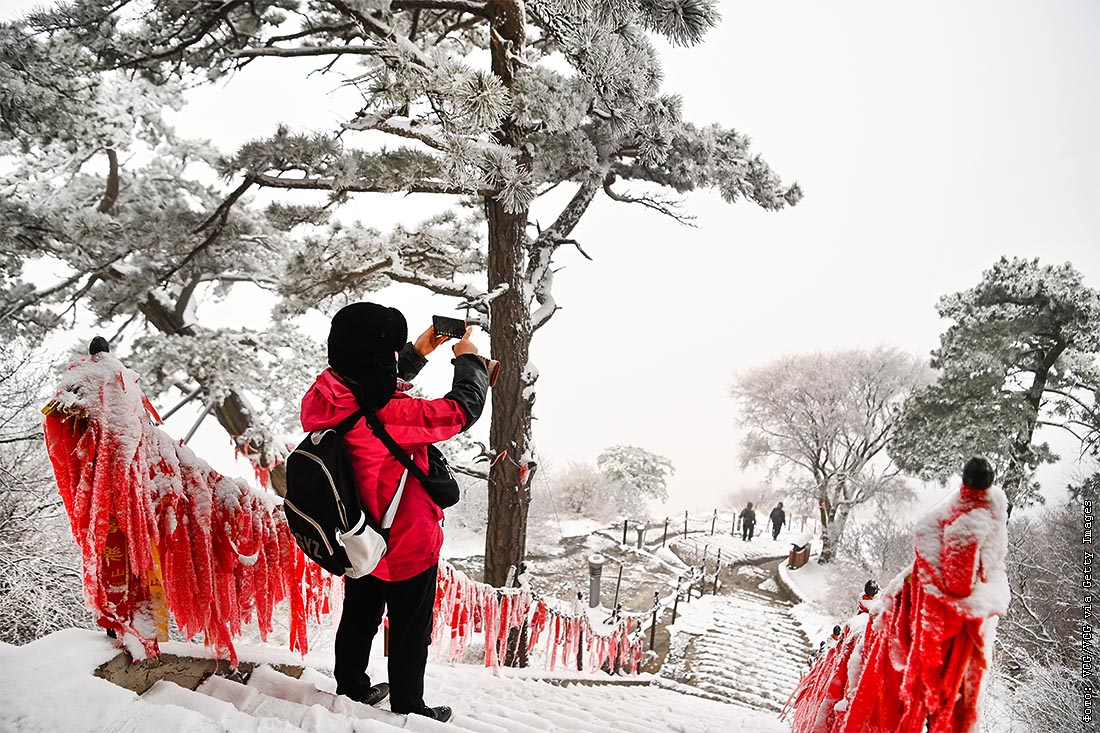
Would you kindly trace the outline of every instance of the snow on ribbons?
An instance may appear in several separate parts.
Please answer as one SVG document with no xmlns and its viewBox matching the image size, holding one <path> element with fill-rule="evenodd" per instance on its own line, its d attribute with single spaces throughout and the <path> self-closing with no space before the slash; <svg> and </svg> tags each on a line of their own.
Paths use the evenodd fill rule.
<svg viewBox="0 0 1100 733">
<path fill-rule="evenodd" d="M 563 667 L 575 668 L 583 645 L 582 661 L 588 670 L 619 669 L 635 674 L 644 649 L 644 639 L 638 619 L 631 616 L 621 616 L 609 624 L 591 622 L 589 614 L 577 608 L 573 614 L 560 611 L 560 601 L 540 597 L 526 587 L 502 589 L 476 582 L 444 561 L 440 564 L 439 581 L 434 611 L 437 655 L 441 657 L 446 646 L 448 661 L 461 660 L 470 635 L 483 633 L 485 640 L 485 666 L 495 668 L 504 663 L 508 652 L 518 653 L 520 644 L 526 643 L 526 653 L 530 654 L 538 649 L 541 640 L 545 646 L 545 667 L 553 671 L 559 662 Z M 437 637 L 443 627 L 450 628 L 450 641 Z"/>
<path fill-rule="evenodd" d="M 989 665 L 998 615 L 1004 615 L 1009 603 L 1009 587 L 1005 568 L 1007 500 L 1000 488 L 981 490 L 963 486 L 959 494 L 920 519 L 914 530 L 916 557 L 911 570 L 900 574 L 883 593 L 883 600 L 870 603 L 869 614 L 859 614 L 850 621 L 841 639 L 818 660 L 793 693 L 787 709 L 793 708 L 792 733 L 922 733 L 971 733 L 977 730 L 983 677 Z"/>
<path fill-rule="evenodd" d="M 181 632 L 189 637 L 202 633 L 208 646 L 237 664 L 233 640 L 254 615 L 263 638 L 271 631 L 273 608 L 284 599 L 290 603 L 290 647 L 303 653 L 307 650 L 306 620 L 326 611 L 332 579 L 298 552 L 284 517 L 272 495 L 254 489 L 242 481 L 222 476 L 156 426 L 159 418 L 139 388 L 137 374 L 106 352 L 81 359 L 70 366 L 46 412 L 45 437 L 58 485 L 83 557 L 83 581 L 86 600 L 105 628 L 116 630 L 136 659 L 159 654 L 158 639 L 166 639 L 166 618 L 158 619 L 158 603 L 173 615 Z"/>
</svg>

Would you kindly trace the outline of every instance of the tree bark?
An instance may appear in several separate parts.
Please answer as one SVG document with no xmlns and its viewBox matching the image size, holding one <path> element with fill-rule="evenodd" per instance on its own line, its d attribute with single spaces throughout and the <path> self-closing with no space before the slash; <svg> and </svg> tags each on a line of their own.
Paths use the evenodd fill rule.
<svg viewBox="0 0 1100 733">
<path fill-rule="evenodd" d="M 529 483 L 534 471 L 533 462 L 527 463 L 531 438 L 531 408 L 534 401 L 533 391 L 527 390 L 529 348 L 533 331 L 525 281 L 527 209 L 510 212 L 492 194 L 484 198 L 488 229 L 488 286 L 491 293 L 505 283 L 508 288 L 490 304 L 491 354 L 501 361 L 501 371 L 493 391 L 490 433 L 490 446 L 496 458 L 490 469 L 484 579 L 490 585 L 501 587 L 507 582 L 509 567 L 519 567 L 525 556 L 528 509 L 530 497 Z M 490 0 L 485 9 L 492 29 L 490 44 L 492 72 L 511 89 L 516 59 L 522 57 L 525 40 L 522 7 L 516 0 Z M 508 118 L 496 134 L 497 142 L 521 149 L 523 132 Z"/>
<path fill-rule="evenodd" d="M 1016 503 L 1019 496 L 1026 491 L 1025 483 L 1031 471 L 1028 465 L 1033 459 L 1032 441 L 1042 407 L 1042 403 L 1050 373 L 1057 361 L 1067 348 L 1067 344 L 1060 338 L 1045 355 L 1034 375 L 1033 382 L 1025 394 L 1025 402 L 1028 406 L 1027 423 L 1013 439 L 1007 468 L 1001 485 L 1009 499 L 1010 509 Z"/>
<path fill-rule="evenodd" d="M 490 446 L 498 458 L 490 469 L 485 564 L 485 582 L 498 587 L 504 586 L 510 566 L 518 567 L 525 557 L 527 520 L 529 500 L 528 471 L 524 461 L 530 444 L 532 397 L 524 397 L 525 377 L 532 331 L 530 314 L 524 295 L 524 264 L 526 212 L 508 213 L 498 201 L 486 199 L 489 234 L 489 290 L 493 290 L 503 283 L 508 283 L 508 289 L 491 303 L 490 318 L 491 354 L 502 362 L 497 383 L 493 389 L 490 434 Z"/>
<path fill-rule="evenodd" d="M 828 525 L 823 528 L 823 545 L 819 560 L 820 564 L 829 564 L 835 559 L 837 547 L 843 534 L 850 511 L 850 506 L 846 503 L 842 503 L 834 509 Z"/>
</svg>

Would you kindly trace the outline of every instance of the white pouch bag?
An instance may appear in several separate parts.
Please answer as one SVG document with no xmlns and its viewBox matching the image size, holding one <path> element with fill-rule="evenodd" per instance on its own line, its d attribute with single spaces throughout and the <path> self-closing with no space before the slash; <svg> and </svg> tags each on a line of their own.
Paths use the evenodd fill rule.
<svg viewBox="0 0 1100 733">
<path fill-rule="evenodd" d="M 381 532 L 367 522 L 367 512 L 363 511 L 358 522 L 351 530 L 338 534 L 338 540 L 347 554 L 349 564 L 345 572 L 346 577 L 358 578 L 368 575 L 375 569 L 387 550 L 387 538 L 406 484 L 408 469 L 402 475 L 398 488 L 381 522 Z"/>
</svg>

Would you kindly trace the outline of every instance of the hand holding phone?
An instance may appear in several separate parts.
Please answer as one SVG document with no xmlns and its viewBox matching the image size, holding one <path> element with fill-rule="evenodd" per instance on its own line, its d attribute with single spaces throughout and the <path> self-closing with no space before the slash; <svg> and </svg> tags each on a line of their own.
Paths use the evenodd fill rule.
<svg viewBox="0 0 1100 733">
<path fill-rule="evenodd" d="M 451 347 L 456 357 L 457 356 L 468 354 L 478 355 L 478 351 L 476 346 L 470 338 L 473 332 L 474 327 L 470 326 L 465 329 L 459 341 Z"/>
</svg>

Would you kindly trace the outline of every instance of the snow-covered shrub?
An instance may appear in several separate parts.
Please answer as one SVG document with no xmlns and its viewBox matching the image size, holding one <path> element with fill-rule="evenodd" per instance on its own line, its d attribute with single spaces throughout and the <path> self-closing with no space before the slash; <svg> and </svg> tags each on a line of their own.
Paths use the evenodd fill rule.
<svg viewBox="0 0 1100 733">
<path fill-rule="evenodd" d="M 1022 664 L 1014 663 L 1012 670 L 1006 667 L 999 654 L 991 670 L 982 712 L 981 733 L 1062 733 L 1066 731 L 1083 730 L 1080 716 L 1083 708 L 1083 695 L 1080 685 L 1080 672 L 1060 665 L 1047 665 L 1035 660 L 1024 660 Z"/>
<path fill-rule="evenodd" d="M 1066 502 L 1061 505 L 1032 514 L 1015 513 L 1008 525 L 1010 552 L 1006 560 L 1012 596 L 1008 612 L 999 626 L 998 637 L 1003 648 L 1015 659 L 1033 658 L 1047 665 L 1072 666 L 1080 654 L 1080 625 L 1083 590 L 1072 579 L 1079 578 L 1082 547 L 1080 538 L 1082 517 L 1079 503 Z"/>
<path fill-rule="evenodd" d="M 48 370 L 14 341 L 0 353 L 0 642 L 23 644 L 62 628 L 93 626 L 93 620 L 85 607 L 81 588 L 80 557 L 53 480 L 42 437 L 39 411 Z"/>
<path fill-rule="evenodd" d="M 914 558 L 913 543 L 913 523 L 905 518 L 906 512 L 900 512 L 898 505 L 877 504 L 872 511 L 867 507 L 853 515 L 846 534 L 840 544 L 842 556 L 850 559 L 852 564 L 862 569 L 867 579 L 874 579 L 882 586 L 904 568 L 911 566 Z"/>
<path fill-rule="evenodd" d="M 606 476 L 590 463 L 582 462 L 569 462 L 565 468 L 549 477 L 547 491 L 550 499 L 563 519 L 587 518 L 602 521 L 608 521 L 619 518 L 618 507 L 610 500 L 614 489 Z"/>
</svg>

